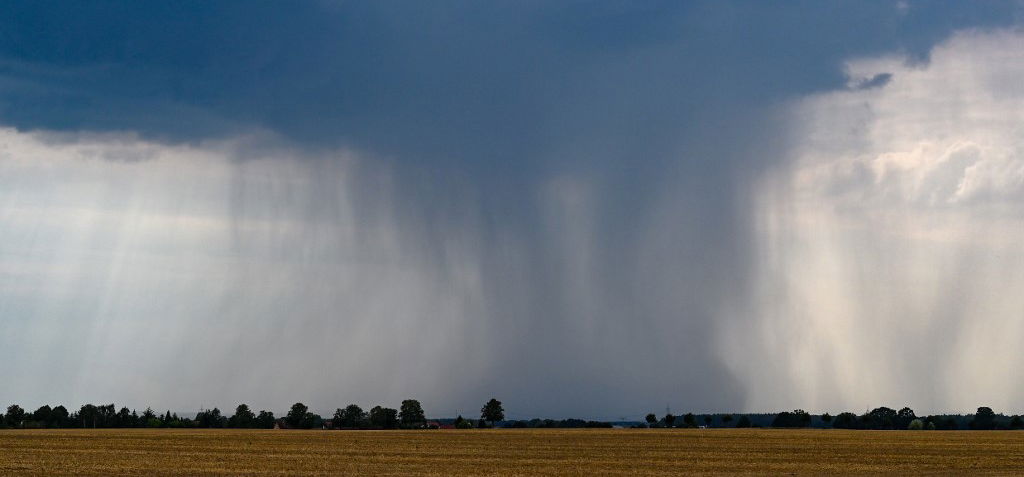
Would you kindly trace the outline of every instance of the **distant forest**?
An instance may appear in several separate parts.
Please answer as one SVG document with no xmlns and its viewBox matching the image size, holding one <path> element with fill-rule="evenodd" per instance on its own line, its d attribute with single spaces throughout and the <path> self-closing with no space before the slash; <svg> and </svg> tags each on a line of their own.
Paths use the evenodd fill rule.
<svg viewBox="0 0 1024 477">
<path fill-rule="evenodd" d="M 1022 416 L 997 414 L 989 407 L 979 407 L 975 414 L 918 416 L 908 406 L 898 410 L 880 407 L 860 415 L 848 412 L 815 415 L 799 410 L 776 413 L 732 414 L 699 414 L 689 413 L 679 416 L 668 413 L 661 417 L 651 413 L 641 421 L 610 422 L 575 419 L 554 420 L 550 419 L 506 420 L 502 403 L 496 399 L 489 400 L 481 409 L 479 419 L 463 418 L 427 419 L 419 400 L 409 399 L 403 401 L 399 409 L 376 406 L 366 411 L 354 403 L 336 410 L 332 416 L 326 417 L 310 412 L 306 405 L 296 402 L 282 418 L 267 410 L 253 412 L 247 404 L 239 404 L 231 416 L 224 415 L 218 408 L 200 410 L 193 418 L 181 416 L 169 411 L 160 414 L 149 408 L 139 413 L 124 406 L 118 410 L 114 404 L 100 405 L 86 404 L 73 413 L 63 406 L 41 406 L 33 412 L 28 412 L 18 405 L 7 406 L 6 413 L 0 415 L 0 428 L 28 429 L 39 428 L 241 428 L 264 429 L 412 429 L 533 428 L 602 428 L 621 427 L 644 428 L 823 428 L 882 430 L 1017 430 L 1024 428 Z"/>
</svg>

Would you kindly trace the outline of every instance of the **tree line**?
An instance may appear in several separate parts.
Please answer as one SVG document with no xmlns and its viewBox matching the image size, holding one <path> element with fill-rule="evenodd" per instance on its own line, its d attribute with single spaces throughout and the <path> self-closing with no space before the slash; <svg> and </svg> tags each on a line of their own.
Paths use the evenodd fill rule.
<svg viewBox="0 0 1024 477">
<path fill-rule="evenodd" d="M 377 405 L 365 412 L 358 404 L 351 404 L 343 408 L 338 408 L 330 418 L 325 418 L 310 411 L 306 405 L 300 402 L 293 405 L 283 418 L 276 418 L 273 412 L 262 410 L 255 414 L 247 404 L 239 404 L 231 416 L 226 416 L 217 408 L 200 410 L 194 418 L 183 417 L 169 411 L 159 414 L 147 407 L 141 414 L 124 406 L 117 411 L 114 404 L 102 405 L 84 404 L 78 411 L 70 412 L 63 404 L 55 407 L 44 405 L 29 413 L 17 404 L 10 405 L 0 417 L 0 428 L 242 428 L 261 429 L 282 428 L 307 429 L 421 429 L 429 425 L 419 400 L 407 399 L 402 402 L 398 410 Z M 501 402 L 492 398 L 481 409 L 480 420 L 475 424 L 460 417 L 456 420 L 457 428 L 492 427 L 497 423 L 504 420 L 504 411 Z M 468 426 L 461 424 L 458 420 L 468 422 Z"/>
<path fill-rule="evenodd" d="M 421 429 L 436 425 L 461 429 L 499 427 L 510 428 L 608 428 L 614 425 L 608 422 L 573 419 L 554 420 L 550 419 L 514 420 L 506 421 L 502 402 L 491 398 L 481 409 L 479 420 L 467 419 L 460 415 L 453 419 L 441 419 L 429 424 L 419 400 L 406 399 L 397 410 L 377 405 L 366 411 L 355 403 L 339 409 L 327 418 L 310 411 L 303 403 L 295 403 L 283 417 L 275 417 L 274 413 L 266 410 L 255 412 L 246 404 L 239 404 L 231 416 L 224 415 L 218 408 L 200 410 L 194 418 L 183 417 L 169 411 L 160 414 L 147 407 L 141 414 L 124 406 L 117 410 L 114 404 L 101 405 L 85 404 L 72 413 L 62 405 L 54 407 L 44 405 L 30 413 L 16 404 L 8 407 L 0 417 L 0 428 L 240 428 L 263 429 L 279 428 L 306 429 Z M 814 415 L 800 409 L 772 414 L 713 414 L 676 416 L 670 413 L 660 418 L 652 413 L 645 416 L 643 422 L 632 423 L 632 427 L 659 428 L 730 427 L 823 428 L 889 430 L 903 429 L 916 430 L 1009 430 L 1024 429 L 1024 417 L 1017 415 L 996 414 L 990 407 L 979 407 L 974 414 L 917 416 L 908 406 L 898 410 L 886 407 L 879 407 L 860 415 L 850 412 Z"/>
<path fill-rule="evenodd" d="M 918 416 L 909 406 L 898 410 L 886 407 L 879 407 L 860 415 L 850 412 L 843 412 L 833 417 L 828 413 L 813 415 L 800 409 L 772 414 L 738 414 L 709 414 L 699 417 L 689 412 L 680 418 L 670 413 L 661 418 L 652 413 L 645 416 L 645 423 L 633 427 L 667 428 L 725 427 L 748 428 L 752 427 L 801 428 L 811 427 L 845 429 L 882 430 L 1013 430 L 1024 429 L 1024 416 L 997 414 L 989 407 L 979 407 L 974 414 L 960 415 L 938 415 Z"/>
</svg>

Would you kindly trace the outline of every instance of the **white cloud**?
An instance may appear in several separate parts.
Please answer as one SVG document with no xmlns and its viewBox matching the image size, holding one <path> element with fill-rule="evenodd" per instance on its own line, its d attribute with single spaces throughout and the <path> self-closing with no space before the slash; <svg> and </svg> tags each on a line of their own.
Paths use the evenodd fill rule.
<svg viewBox="0 0 1024 477">
<path fill-rule="evenodd" d="M 733 368 L 750 383 L 752 402 L 783 407 L 797 403 L 819 409 L 914 405 L 930 411 L 968 411 L 980 404 L 1016 410 L 1024 393 L 1014 378 L 1024 367 L 1018 344 L 1024 328 L 1020 310 L 1024 309 L 1024 227 L 1024 35 L 1020 31 L 962 32 L 935 48 L 927 65 L 913 65 L 899 57 L 862 58 L 847 64 L 851 85 L 885 72 L 893 76 L 883 87 L 837 91 L 808 97 L 794 105 L 790 113 L 793 129 L 791 160 L 764 177 L 757 194 L 758 240 L 755 286 L 740 319 L 728 320 L 726 336 L 744 338 L 727 342 Z M 773 362 L 773 371 L 746 359 L 755 355 Z"/>
</svg>

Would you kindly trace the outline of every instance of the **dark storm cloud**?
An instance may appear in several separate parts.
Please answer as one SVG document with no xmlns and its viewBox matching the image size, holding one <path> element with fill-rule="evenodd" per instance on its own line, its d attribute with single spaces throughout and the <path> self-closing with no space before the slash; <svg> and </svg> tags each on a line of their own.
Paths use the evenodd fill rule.
<svg viewBox="0 0 1024 477">
<path fill-rule="evenodd" d="M 663 157 L 671 152 L 680 126 L 702 120 L 709 111 L 726 110 L 721 116 L 786 96 L 838 86 L 843 79 L 837 65 L 843 57 L 899 48 L 921 57 L 954 27 L 1006 23 L 1013 17 L 1010 4 L 915 3 L 903 14 L 895 4 L 802 2 L 782 6 L 756 2 L 653 2 L 638 6 L 619 2 L 498 2 L 494 3 L 344 2 L 293 2 L 283 9 L 279 2 L 141 2 L 30 2 L 5 5 L 1 14 L 5 27 L 0 43 L 5 89 L 2 98 L 4 121 L 21 128 L 131 130 L 171 140 L 205 137 L 255 127 L 270 129 L 305 145 L 354 145 L 412 160 L 513 169 L 554 161 L 610 161 L 609 157 L 554 154 L 568 141 L 584 139 L 612 158 Z"/>
<path fill-rule="evenodd" d="M 886 2 L 474 2 L 27 2 L 0 8 L 0 119 L 10 127 L 63 131 L 129 131 L 167 143 L 193 142 L 269 130 L 290 147 L 321 157 L 334 148 L 353 148 L 397 171 L 396 201 L 404 240 L 426 260 L 443 265 L 445 239 L 452 229 L 471 228 L 481 244 L 480 277 L 492 337 L 489 380 L 480 384 L 479 394 L 498 392 L 538 415 L 578 410 L 592 416 L 674 401 L 699 409 L 736 409 L 744 406 L 744 385 L 730 376 L 714 350 L 715 317 L 724 303 L 745 290 L 750 222 L 744 209 L 747 180 L 759 169 L 780 159 L 785 126 L 774 120 L 777 105 L 803 94 L 846 87 L 841 61 L 856 56 L 899 50 L 919 59 L 956 28 L 1006 25 L 1017 11 L 1012 3 L 912 2 L 907 10 Z M 331 183 L 308 190 L 309 217 L 330 214 Z M 504 256 L 502 243 L 513 235 L 526 252 Z M 238 192 L 233 210 L 244 216 L 247 192 Z M 319 324 L 313 320 L 294 325 L 316 335 Z M 573 192 L 574 178 L 594 186 Z M 373 183 L 363 186 L 357 197 L 372 196 Z"/>
</svg>

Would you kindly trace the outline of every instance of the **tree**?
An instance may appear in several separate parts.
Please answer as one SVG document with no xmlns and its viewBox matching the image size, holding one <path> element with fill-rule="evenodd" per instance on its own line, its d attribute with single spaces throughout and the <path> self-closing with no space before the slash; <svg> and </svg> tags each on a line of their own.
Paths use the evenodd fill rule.
<svg viewBox="0 0 1024 477">
<path fill-rule="evenodd" d="M 862 417 L 865 427 L 869 429 L 895 429 L 898 422 L 898 411 L 887 407 L 878 407 Z"/>
<path fill-rule="evenodd" d="M 673 427 L 676 418 L 673 414 L 669 413 L 665 415 L 664 419 L 666 427 L 670 428 Z"/>
<path fill-rule="evenodd" d="M 787 428 L 797 428 L 808 427 L 811 422 L 811 417 L 805 410 L 798 409 L 791 412 L 781 412 L 775 417 L 771 425 L 772 427 Z"/>
<path fill-rule="evenodd" d="M 729 423 L 733 421 L 733 415 L 731 414 L 725 414 L 727 415 L 723 416 L 722 421 L 727 427 L 728 423 Z"/>
<path fill-rule="evenodd" d="M 751 422 L 748 416 L 744 415 L 742 415 L 738 420 L 736 426 L 738 428 L 750 428 L 751 426 Z"/>
<path fill-rule="evenodd" d="M 1024 425 L 1024 420 L 1018 415 L 1014 415 L 1011 419 L 1009 423 L 1009 427 L 1014 430 L 1021 429 Z"/>
<path fill-rule="evenodd" d="M 375 427 L 385 429 L 393 429 L 398 427 L 397 410 L 389 408 L 384 408 L 380 406 L 376 406 L 369 411 L 369 418 L 370 424 Z"/>
<path fill-rule="evenodd" d="M 832 420 L 832 416 L 829 413 L 825 413 L 821 415 L 821 420 L 826 426 L 830 424 Z"/>
<path fill-rule="evenodd" d="M 356 428 L 365 427 L 367 416 L 360 406 L 353 404 L 349 404 L 346 408 L 337 410 L 334 417 L 335 422 L 334 425 L 339 428 Z"/>
<path fill-rule="evenodd" d="M 155 413 L 151 408 L 147 407 L 144 411 L 141 417 L 143 420 L 147 420 L 152 419 L 156 417 Z M 218 416 L 219 414 L 219 409 L 217 412 Z M 201 414 L 204 411 L 200 411 Z"/>
<path fill-rule="evenodd" d="M 204 410 L 197 413 L 196 420 L 197 427 L 210 428 L 222 428 L 227 424 L 227 420 L 221 415 L 221 411 L 216 407 L 211 410 Z M 153 412 L 147 408 L 146 412 L 144 412 L 142 418 L 148 427 L 152 427 L 149 423 L 155 420 L 159 424 L 159 420 L 152 417 L 147 417 L 147 415 L 153 416 Z"/>
<path fill-rule="evenodd" d="M 924 428 L 924 424 L 922 420 L 920 419 L 914 418 L 916 419 L 911 420 L 907 427 L 908 430 L 923 430 Z"/>
<path fill-rule="evenodd" d="M 119 411 L 116 417 L 117 427 L 135 427 L 136 423 L 130 410 L 126 407 L 122 407 Z"/>
<path fill-rule="evenodd" d="M 458 415 L 454 422 L 454 427 L 457 429 L 472 429 L 473 425 L 471 421 L 463 418 L 464 416 Z"/>
<path fill-rule="evenodd" d="M 898 411 L 894 424 L 894 428 L 901 429 L 908 428 L 910 423 L 917 418 L 913 410 L 908 407 L 904 407 Z M 923 420 L 922 422 L 922 429 L 923 427 Z"/>
<path fill-rule="evenodd" d="M 656 415 L 654 413 L 650 413 L 644 417 L 649 427 L 654 427 L 658 420 Z"/>
<path fill-rule="evenodd" d="M 32 415 L 32 420 L 37 422 L 39 425 L 48 427 L 48 426 L 51 421 L 52 408 L 48 405 L 43 405 L 36 410 Z"/>
<path fill-rule="evenodd" d="M 860 423 L 856 415 L 850 412 L 842 412 L 834 418 L 833 427 L 839 429 L 856 429 L 860 427 Z"/>
<path fill-rule="evenodd" d="M 69 427 L 69 413 L 63 405 L 59 405 L 52 409 L 50 414 L 51 418 L 51 423 L 47 425 L 51 425 L 54 427 Z"/>
<path fill-rule="evenodd" d="M 684 415 L 683 420 L 684 424 L 688 427 L 695 427 L 696 425 L 696 421 L 695 417 L 692 413 L 688 413 Z"/>
<path fill-rule="evenodd" d="M 323 418 L 319 415 L 311 412 L 307 412 L 300 423 L 300 427 L 304 429 L 323 428 L 324 424 Z"/>
<path fill-rule="evenodd" d="M 95 406 L 95 422 L 94 427 L 99 427 L 103 428 L 115 426 L 116 414 L 116 409 L 113 403 L 106 405 Z"/>
<path fill-rule="evenodd" d="M 705 415 L 703 419 L 706 427 L 710 427 L 713 419 L 710 415 Z"/>
<path fill-rule="evenodd" d="M 402 401 L 399 414 L 399 419 L 403 427 L 423 428 L 425 425 L 426 420 L 424 411 L 419 401 L 414 399 L 408 399 Z"/>
<path fill-rule="evenodd" d="M 933 415 L 925 418 L 925 421 L 934 424 L 937 430 L 956 430 L 960 428 L 957 420 L 950 416 L 945 416 Z"/>
<path fill-rule="evenodd" d="M 970 428 L 978 430 L 990 430 L 995 428 L 995 414 L 990 407 L 979 407 L 974 418 L 970 423 Z"/>
<path fill-rule="evenodd" d="M 285 419 L 287 423 L 290 427 L 297 428 L 301 427 L 308 411 L 308 407 L 299 401 L 298 403 L 293 404 Z"/>
<path fill-rule="evenodd" d="M 494 423 L 498 421 L 503 421 L 505 417 L 503 408 L 501 402 L 494 398 L 492 398 L 481 408 L 481 418 L 489 422 L 493 428 Z"/>
<path fill-rule="evenodd" d="M 249 407 L 249 406 L 243 403 L 238 405 L 234 414 L 228 421 L 228 426 L 234 428 L 251 428 L 255 426 L 256 417 Z"/>
<path fill-rule="evenodd" d="M 96 428 L 99 423 L 99 412 L 97 407 L 92 404 L 86 404 L 81 406 L 78 415 L 78 420 L 80 421 L 83 428 Z"/>
<path fill-rule="evenodd" d="M 262 409 L 256 419 L 255 427 L 263 429 L 273 429 L 275 422 L 275 418 L 273 413 Z"/>
<path fill-rule="evenodd" d="M 23 408 L 16 404 L 12 404 L 7 409 L 5 417 L 6 422 L 9 427 L 22 427 L 26 414 Z"/>
</svg>

